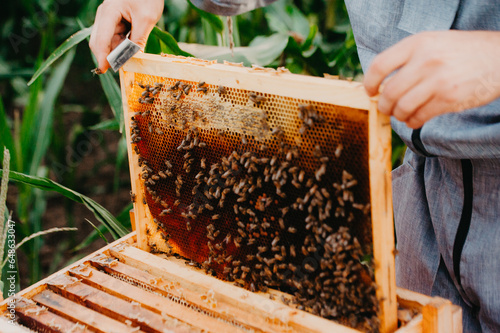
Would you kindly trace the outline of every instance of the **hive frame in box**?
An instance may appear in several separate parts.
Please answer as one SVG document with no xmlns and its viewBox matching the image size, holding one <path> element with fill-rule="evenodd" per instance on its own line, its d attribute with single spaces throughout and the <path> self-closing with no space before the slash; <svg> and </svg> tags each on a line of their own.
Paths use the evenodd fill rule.
<svg viewBox="0 0 500 333">
<path fill-rule="evenodd" d="M 132 314 L 123 313 L 125 299 L 135 309 L 143 308 L 142 312 L 157 316 L 147 311 L 154 310 L 158 313 L 164 308 L 172 307 L 172 303 L 158 295 L 162 290 L 162 286 L 174 284 L 184 287 L 185 299 L 199 305 L 204 303 L 200 297 L 206 288 L 214 288 L 215 296 L 220 303 L 218 313 L 233 315 L 236 319 L 241 311 L 248 312 L 246 308 L 261 303 L 260 318 L 250 312 L 238 322 L 244 323 L 254 319 L 277 318 L 285 318 L 289 321 L 287 328 L 268 320 L 258 331 L 265 332 L 304 332 L 324 332 L 353 333 L 358 331 L 283 305 L 278 291 L 273 293 L 275 300 L 269 300 L 269 293 L 260 293 L 256 295 L 210 276 L 195 268 L 187 266 L 180 260 L 172 257 L 164 258 L 159 255 L 153 255 L 136 248 L 136 234 L 133 232 L 59 271 L 20 292 L 15 296 L 27 300 L 36 299 L 38 295 L 49 294 L 54 297 L 70 306 L 63 309 L 55 303 L 51 305 L 60 312 L 49 312 L 40 307 L 33 306 L 18 310 L 25 313 L 25 320 L 35 326 L 50 332 L 57 331 L 57 327 L 74 332 L 88 332 L 81 328 L 85 325 L 91 330 L 108 332 L 105 321 L 93 321 L 91 317 L 103 313 L 114 319 L 120 313 L 125 314 L 125 322 L 133 320 L 136 327 L 140 318 Z M 393 333 L 461 333 L 461 308 L 439 297 L 429 297 L 403 289 L 397 288 L 397 301 L 401 309 L 414 313 L 414 317 Z M 180 322 L 189 323 L 195 328 L 201 327 L 210 332 L 234 332 L 236 328 L 226 325 L 220 321 L 201 321 L 196 313 L 185 310 L 178 314 Z M 9 314 L 8 306 L 13 299 L 9 298 L 0 303 L 0 332 L 18 333 L 31 332 L 24 326 L 12 326 L 4 316 Z M 113 272 L 128 272 L 128 277 L 143 281 L 144 287 L 141 289 L 117 279 Z M 218 287 L 222 287 L 230 297 L 225 299 L 219 297 Z M 86 316 L 74 311 L 83 304 L 87 307 Z M 104 307 L 106 298 L 115 297 L 116 302 Z M 53 290 L 62 294 L 66 300 L 49 293 Z M 68 284 L 61 285 L 60 280 L 71 278 Z M 154 330 L 155 322 L 150 318 L 152 322 L 145 324 Z M 175 311 L 171 310 L 165 314 L 175 316 Z M 74 292 L 79 289 L 84 292 L 79 295 Z M 100 290 L 90 289 L 90 285 Z M 94 290 L 94 294 L 88 293 L 89 290 Z M 137 330 L 130 328 L 130 332 Z"/>
<path fill-rule="evenodd" d="M 127 132 L 127 142 L 131 142 L 130 121 L 131 112 L 126 99 L 134 84 L 134 73 L 138 73 L 162 77 L 179 78 L 188 81 L 198 82 L 202 78 L 211 78 L 210 84 L 219 85 L 294 98 L 300 98 L 368 111 L 369 159 L 369 174 L 375 281 L 378 287 L 376 293 L 380 303 L 380 328 L 382 332 L 394 332 L 397 327 L 397 310 L 394 259 L 394 238 L 390 173 L 391 167 L 391 135 L 389 118 L 377 112 L 376 102 L 368 98 L 360 83 L 324 79 L 265 70 L 258 68 L 251 69 L 232 65 L 223 65 L 207 61 L 172 56 L 164 57 L 146 54 L 138 54 L 126 63 L 120 72 L 121 87 L 124 104 L 125 125 Z M 128 148 L 132 189 L 136 196 L 135 212 L 139 247 L 144 250 L 149 250 L 146 233 L 146 221 L 154 219 L 146 205 L 136 204 L 143 201 L 144 195 L 140 188 L 140 170 L 137 163 L 137 157 L 129 143 Z M 307 92 L 301 87 L 308 86 Z"/>
</svg>

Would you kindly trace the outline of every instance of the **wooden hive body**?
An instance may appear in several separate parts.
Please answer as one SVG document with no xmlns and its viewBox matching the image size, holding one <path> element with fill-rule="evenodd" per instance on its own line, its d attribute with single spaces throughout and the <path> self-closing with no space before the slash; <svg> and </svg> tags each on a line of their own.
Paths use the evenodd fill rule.
<svg viewBox="0 0 500 333">
<path fill-rule="evenodd" d="M 162 331 L 187 332 L 357 332 L 351 328 L 298 309 L 289 295 L 272 289 L 253 293 L 223 280 L 222 269 L 213 268 L 219 278 L 208 275 L 195 263 L 206 257 L 205 232 L 193 242 L 182 241 L 186 221 L 191 221 L 193 230 L 200 226 L 206 231 L 207 216 L 201 214 L 198 226 L 194 219 L 178 218 L 180 211 L 174 211 L 172 216 L 159 216 L 158 206 L 144 182 L 137 152 L 152 161 L 150 165 L 157 176 L 159 170 L 154 159 L 161 161 L 168 155 L 174 165 L 183 160 L 175 156 L 179 143 L 192 125 L 201 128 L 200 141 L 206 142 L 208 165 L 227 153 L 241 148 L 241 137 L 243 133 L 249 141 L 245 149 L 264 157 L 276 154 L 280 147 L 271 133 L 272 128 L 281 127 L 285 144 L 298 146 L 302 153 L 295 163 L 308 175 L 314 176 L 319 158 L 313 158 L 314 142 L 319 142 L 324 155 L 328 156 L 329 183 L 347 167 L 358 180 L 361 189 L 353 194 L 370 204 L 367 216 L 356 213 L 356 220 L 348 227 L 360 241 L 364 251 L 373 256 L 371 264 L 378 303 L 377 315 L 380 332 L 460 332 L 461 310 L 443 299 L 426 297 L 401 289 L 396 290 L 394 268 L 394 247 L 390 174 L 390 127 L 388 118 L 378 114 L 375 102 L 368 99 L 361 84 L 294 75 L 279 71 L 216 64 L 201 60 L 140 54 L 129 61 L 120 72 L 132 185 L 135 201 L 132 219 L 135 232 L 30 287 L 16 295 L 17 318 L 23 327 L 0 322 L 0 332 L 24 332 L 24 326 L 44 332 L 81 332 L 85 331 L 108 332 Z M 325 121 L 308 128 L 305 135 L 298 132 L 303 122 L 297 119 L 298 104 L 311 106 Z M 173 117 L 161 117 L 166 107 L 171 107 L 174 100 L 188 106 L 184 110 L 190 117 L 186 124 L 173 122 Z M 163 85 L 152 104 L 137 103 L 145 85 L 161 81 Z M 179 81 L 193 86 L 188 95 L 176 99 L 167 88 Z M 140 125 L 144 142 L 137 144 L 131 131 L 140 120 L 133 118 L 147 111 L 156 118 L 145 118 Z M 171 208 L 175 196 L 170 182 L 157 187 Z M 157 222 L 183 229 L 177 236 L 165 237 L 165 227 Z M 341 143 L 344 148 L 343 157 L 353 161 L 335 162 L 335 151 Z M 13 298 L 0 303 L 5 318 L 9 318 L 9 304 Z M 199 81 L 205 81 L 209 91 L 196 91 Z M 225 129 L 224 139 L 214 139 L 213 132 Z M 264 102 L 249 101 L 249 95 L 266 97 Z M 184 212 L 191 198 L 187 194 L 180 196 L 184 204 Z M 257 150 L 261 144 L 269 145 L 269 150 L 264 152 Z M 191 262 L 161 252 L 180 254 Z M 400 319 L 405 325 L 398 330 L 398 302 Z M 250 123 L 242 120 L 241 114 L 250 115 Z M 413 318 L 404 319 L 402 313 L 413 313 Z M 223 86 L 227 91 L 219 93 L 218 86 Z M 200 248 L 199 254 L 193 252 L 193 246 Z M 220 209 L 221 220 L 226 217 L 224 211 Z M 193 118 L 193 108 L 200 114 Z M 227 220 L 235 217 L 227 212 Z M 201 114 L 208 114 L 203 122 Z"/>
</svg>

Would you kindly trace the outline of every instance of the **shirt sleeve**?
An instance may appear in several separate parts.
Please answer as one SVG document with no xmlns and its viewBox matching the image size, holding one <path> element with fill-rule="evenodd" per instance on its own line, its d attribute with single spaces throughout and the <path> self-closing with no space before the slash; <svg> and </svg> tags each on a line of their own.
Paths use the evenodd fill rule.
<svg viewBox="0 0 500 333">
<path fill-rule="evenodd" d="M 192 4 L 200 9 L 214 14 L 226 16 L 233 16 L 262 7 L 266 6 L 272 3 L 277 0 L 191 0 Z"/>
</svg>

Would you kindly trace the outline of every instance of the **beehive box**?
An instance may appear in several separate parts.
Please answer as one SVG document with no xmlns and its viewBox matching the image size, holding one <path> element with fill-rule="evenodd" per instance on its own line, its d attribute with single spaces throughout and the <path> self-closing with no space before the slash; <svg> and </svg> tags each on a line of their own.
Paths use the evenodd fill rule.
<svg viewBox="0 0 500 333">
<path fill-rule="evenodd" d="M 343 325 L 366 331 L 394 332 L 397 328 L 397 300 L 394 273 L 394 247 L 390 175 L 390 127 L 388 119 L 376 113 L 376 103 L 369 100 L 360 84 L 290 74 L 283 70 L 241 67 L 236 64 L 218 64 L 201 60 L 140 54 L 127 63 L 121 72 L 121 81 L 137 232 L 137 247 L 123 246 L 101 250 L 96 258 L 44 282 L 21 295 L 27 299 L 19 303 L 31 315 L 21 318 L 25 323 L 36 322 L 33 317 L 44 311 L 39 305 L 49 308 L 48 327 L 55 314 L 98 331 L 108 331 L 114 324 L 105 318 L 116 318 L 124 324 L 148 331 L 161 331 L 158 322 L 175 330 L 246 331 L 350 332 L 354 330 Z M 456 324 L 458 312 L 446 302 L 431 305 L 426 327 Z M 98 311 L 82 317 L 75 317 L 55 305 L 65 303 L 68 298 L 67 307 L 77 307 L 76 302 Z M 136 290 L 134 296 L 127 294 L 126 282 L 170 301 L 155 298 L 156 304 L 142 300 L 152 297 Z M 406 327 L 418 331 L 426 321 L 421 318 Z M 409 302 L 410 309 L 426 314 L 419 302 Z M 156 313 L 133 314 L 134 305 Z M 171 302 L 195 311 L 193 317 Z M 179 265 L 175 256 L 183 257 L 188 266 Z M 277 294 L 287 306 L 274 299 Z M 121 303 L 117 310 L 111 305 Z"/>
<path fill-rule="evenodd" d="M 272 290 L 254 293 L 207 275 L 201 269 L 185 264 L 185 260 L 154 254 L 138 249 L 134 232 L 105 247 L 0 303 L 0 333 L 50 332 L 161 332 L 326 332 L 353 333 L 357 331 L 297 309 L 290 305 L 288 295 Z M 428 297 L 402 289 L 397 289 L 397 300 L 399 307 L 398 315 L 401 325 L 396 333 L 446 332 L 461 333 L 461 310 L 444 299 Z"/>
</svg>

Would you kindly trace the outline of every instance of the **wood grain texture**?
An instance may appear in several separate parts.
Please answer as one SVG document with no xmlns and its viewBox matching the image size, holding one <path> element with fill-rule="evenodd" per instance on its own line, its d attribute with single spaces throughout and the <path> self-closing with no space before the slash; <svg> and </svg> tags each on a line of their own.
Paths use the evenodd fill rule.
<svg viewBox="0 0 500 333">
<path fill-rule="evenodd" d="M 374 258 L 375 262 L 375 279 L 378 286 L 377 295 L 380 305 L 381 332 L 391 332 L 397 329 L 397 312 L 394 252 L 395 248 L 392 203 L 391 166 L 391 130 L 389 117 L 380 114 L 377 109 L 377 102 L 372 99 L 369 111 L 369 149 L 370 189 Z"/>
<path fill-rule="evenodd" d="M 46 278 L 41 280 L 16 294 L 16 297 L 22 297 L 30 299 L 35 295 L 41 292 L 46 289 L 48 281 L 61 274 L 64 274 L 75 267 L 79 266 L 86 261 L 111 247 L 114 247 L 120 244 L 130 244 L 136 238 L 136 234 L 137 233 L 133 232 L 117 240 L 87 256 L 64 268 L 59 271 L 52 274 Z M 0 311 L 5 311 L 11 298 L 7 298 L 2 302 L 0 304 Z"/>
<path fill-rule="evenodd" d="M 110 250 L 113 256 L 117 257 L 121 262 L 148 272 L 153 275 L 174 283 L 185 290 L 189 290 L 199 295 L 207 294 L 209 290 L 213 292 L 218 303 L 224 303 L 236 308 L 245 309 L 243 313 L 237 319 L 247 324 L 256 318 L 263 318 L 268 321 L 277 323 L 285 329 L 290 329 L 296 332 L 357 332 L 357 331 L 311 314 L 291 308 L 281 303 L 232 285 L 226 282 L 210 277 L 203 273 L 194 271 L 136 248 L 127 246 L 118 251 Z"/>
<path fill-rule="evenodd" d="M 215 85 L 221 85 L 232 88 L 243 89 L 295 98 L 299 98 L 355 108 L 368 110 L 370 106 L 370 101 L 361 83 L 338 80 L 330 80 L 311 76 L 285 73 L 279 74 L 273 71 L 259 70 L 243 67 L 214 64 L 193 59 L 187 59 L 183 60 L 177 57 L 162 57 L 157 55 L 138 53 L 123 66 L 121 72 L 135 72 L 158 76 L 162 76 L 198 82 L 200 77 L 211 78 L 207 83 Z"/>
<path fill-rule="evenodd" d="M 87 326 L 94 331 L 104 333 L 130 333 L 135 332 L 139 333 L 144 331 L 142 331 L 127 325 L 117 320 L 112 319 L 98 312 L 89 309 L 81 305 L 71 301 L 63 297 L 48 290 L 46 290 L 41 293 L 34 296 L 32 299 L 38 303 L 48 308 L 53 312 L 70 320 L 79 322 Z"/>
<path fill-rule="evenodd" d="M 93 332 L 81 324 L 68 320 L 49 311 L 44 307 L 38 305 L 30 300 L 21 298 L 16 301 L 16 315 L 18 316 L 20 323 L 35 331 L 52 332 L 67 332 L 76 333 Z M 4 330 L 0 330 L 1 332 L 5 332 Z"/>
</svg>

